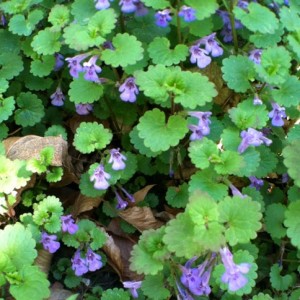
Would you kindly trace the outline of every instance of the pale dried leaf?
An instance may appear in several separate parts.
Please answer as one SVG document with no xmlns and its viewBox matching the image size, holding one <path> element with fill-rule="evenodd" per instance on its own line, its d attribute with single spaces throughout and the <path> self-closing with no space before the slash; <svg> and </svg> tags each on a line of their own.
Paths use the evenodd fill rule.
<svg viewBox="0 0 300 300">
<path fill-rule="evenodd" d="M 152 211 L 149 207 L 133 207 L 119 212 L 119 216 L 139 230 L 141 232 L 148 229 L 155 229 L 160 227 L 164 224 L 163 223 L 155 219 L 155 218 Z"/>
<path fill-rule="evenodd" d="M 65 300 L 69 297 L 73 295 L 74 294 L 70 291 L 63 288 L 63 285 L 57 282 L 55 283 L 54 283 L 50 289 L 51 294 L 49 299 L 47 300 Z"/>
<path fill-rule="evenodd" d="M 135 193 L 133 195 L 134 198 L 136 203 L 137 203 L 144 200 L 149 191 L 149 190 L 155 186 L 155 184 L 151 184 L 153 185 L 148 185 L 143 188 Z"/>
<path fill-rule="evenodd" d="M 43 249 L 39 249 L 41 250 L 38 250 L 38 255 L 36 259 L 35 260 L 34 264 L 38 266 L 40 269 L 42 271 L 48 275 L 50 269 L 51 261 L 53 256 L 54 255 Z"/>
<path fill-rule="evenodd" d="M 85 196 L 81 194 L 79 194 L 74 203 L 72 208 L 71 213 L 74 217 L 77 217 L 80 213 L 92 210 L 94 208 L 98 207 L 103 200 L 101 197 L 94 198 Z"/>
</svg>

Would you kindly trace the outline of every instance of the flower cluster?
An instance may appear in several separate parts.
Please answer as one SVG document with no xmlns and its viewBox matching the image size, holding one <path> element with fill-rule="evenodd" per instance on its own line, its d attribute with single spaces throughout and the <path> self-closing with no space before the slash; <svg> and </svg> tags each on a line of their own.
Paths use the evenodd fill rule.
<svg viewBox="0 0 300 300">
<path fill-rule="evenodd" d="M 190 140 L 201 140 L 204 136 L 209 135 L 210 131 L 210 127 L 209 126 L 211 122 L 209 118 L 210 117 L 212 113 L 210 112 L 203 112 L 197 111 L 199 112 L 189 112 L 189 115 L 194 117 L 198 118 L 198 124 L 196 125 L 189 125 L 189 129 L 193 132 L 192 133 L 190 137 Z"/>
<path fill-rule="evenodd" d="M 190 47 L 189 51 L 191 55 L 190 59 L 191 63 L 197 63 L 198 68 L 204 68 L 210 64 L 212 60 L 209 54 L 213 57 L 217 57 L 223 55 L 223 50 L 219 45 L 215 38 L 216 38 L 216 33 L 212 33 L 212 34 L 202 38 L 196 42 L 196 44 Z"/>
<path fill-rule="evenodd" d="M 267 145 L 268 147 L 272 142 L 273 141 L 265 137 L 263 133 L 252 128 L 250 128 L 246 131 L 242 131 L 240 135 L 242 138 L 242 140 L 239 146 L 238 147 L 238 151 L 239 153 L 243 153 L 249 146 L 259 146 L 263 144 Z"/>
<path fill-rule="evenodd" d="M 249 271 L 251 266 L 247 263 L 242 263 L 238 265 L 234 263 L 233 259 L 233 255 L 227 247 L 225 247 L 220 249 L 220 251 L 221 259 L 225 268 L 225 272 L 223 274 L 221 278 L 222 282 L 228 284 L 228 290 L 234 292 L 245 286 L 248 282 L 248 280 L 244 274 L 247 274 Z"/>
<path fill-rule="evenodd" d="M 273 126 L 280 127 L 284 125 L 284 121 L 283 118 L 286 118 L 285 108 L 278 105 L 277 103 L 273 102 L 271 103 L 273 110 L 269 113 L 269 117 L 272 118 L 271 123 Z"/>
<path fill-rule="evenodd" d="M 62 230 L 63 232 L 67 232 L 72 235 L 73 234 L 75 234 L 78 230 L 79 229 L 77 224 L 76 224 L 74 219 L 73 219 L 71 215 L 67 215 L 65 216 L 61 216 L 62 226 Z"/>
<path fill-rule="evenodd" d="M 82 257 L 82 253 L 79 249 L 76 251 L 74 256 L 71 260 L 72 264 L 71 268 L 74 270 L 76 276 L 80 276 L 88 272 L 89 271 L 95 271 L 99 269 L 103 266 L 103 264 L 101 260 L 101 256 L 93 252 L 91 248 L 88 248 L 85 257 Z"/>
<path fill-rule="evenodd" d="M 42 232 L 41 238 L 41 242 L 43 246 L 43 248 L 49 252 L 50 253 L 54 253 L 60 248 L 60 244 L 57 240 L 57 236 L 55 235 L 49 235 L 48 233 L 44 232 Z"/>
<path fill-rule="evenodd" d="M 121 210 L 125 209 L 128 205 L 128 202 L 123 200 L 123 199 L 119 193 L 115 190 L 114 191 L 116 196 L 117 202 L 116 209 Z M 121 190 L 129 201 L 131 202 L 135 202 L 134 196 L 126 191 L 123 187 L 120 187 Z"/>
</svg>

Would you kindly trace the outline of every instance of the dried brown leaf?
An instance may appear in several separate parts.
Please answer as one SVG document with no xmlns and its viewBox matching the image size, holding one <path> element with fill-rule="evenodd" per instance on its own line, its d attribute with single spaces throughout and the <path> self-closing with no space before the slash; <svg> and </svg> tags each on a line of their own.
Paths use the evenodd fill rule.
<svg viewBox="0 0 300 300">
<path fill-rule="evenodd" d="M 73 294 L 71 291 L 64 289 L 62 284 L 57 282 L 55 283 L 54 283 L 50 289 L 51 293 L 50 298 L 47 300 L 65 300 L 69 297 L 73 295 Z"/>
<path fill-rule="evenodd" d="M 148 185 L 143 188 L 135 193 L 133 195 L 134 198 L 136 203 L 137 203 L 144 200 L 144 199 L 148 193 L 150 189 L 154 187 L 156 185 L 154 184 L 150 185 Z"/>
<path fill-rule="evenodd" d="M 38 250 L 38 255 L 36 259 L 35 260 L 34 264 L 38 266 L 40 269 L 42 271 L 48 275 L 50 269 L 51 261 L 53 256 L 54 255 L 43 249 L 39 249 L 41 250 Z"/>
<path fill-rule="evenodd" d="M 94 208 L 98 207 L 103 200 L 101 197 L 94 198 L 85 196 L 81 194 L 79 194 L 74 203 L 72 208 L 71 213 L 74 217 L 77 217 L 80 213 L 92 210 Z"/>
<path fill-rule="evenodd" d="M 160 227 L 164 224 L 163 223 L 157 220 L 154 216 L 152 210 L 148 207 L 132 207 L 120 212 L 119 211 L 119 216 L 139 230 L 141 232 L 148 229 L 155 229 Z"/>
</svg>

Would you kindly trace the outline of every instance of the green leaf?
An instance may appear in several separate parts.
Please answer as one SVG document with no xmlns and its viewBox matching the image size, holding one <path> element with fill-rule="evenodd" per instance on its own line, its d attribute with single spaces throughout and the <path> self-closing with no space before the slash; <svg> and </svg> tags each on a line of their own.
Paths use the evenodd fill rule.
<svg viewBox="0 0 300 300">
<path fill-rule="evenodd" d="M 60 181 L 62 179 L 63 173 L 63 168 L 59 167 L 55 167 L 50 170 L 52 171 L 48 171 L 46 175 L 46 180 L 51 183 Z"/>
<path fill-rule="evenodd" d="M 20 283 L 11 284 L 9 289 L 11 294 L 17 299 L 24 299 L 41 300 L 50 297 L 50 283 L 47 279 L 46 274 L 40 270 L 38 266 L 24 266 L 19 272 L 20 279 Z"/>
<path fill-rule="evenodd" d="M 285 218 L 285 214 L 286 208 L 283 204 L 278 203 L 274 203 L 274 204 L 269 205 L 266 210 L 265 223 L 267 232 L 271 235 L 273 239 L 279 239 L 283 238 L 286 234 L 286 228 L 283 227 L 283 223 Z"/>
<path fill-rule="evenodd" d="M 31 234 L 29 230 L 25 229 L 24 225 L 17 223 L 13 225 L 6 225 L 4 229 L 0 230 L 0 241 L 1 239 L 0 248 L 1 256 L 6 255 L 16 270 L 21 270 L 24 265 L 29 267 L 37 256 L 37 252 L 35 248 L 36 243 Z"/>
<path fill-rule="evenodd" d="M 285 28 L 289 31 L 298 31 L 300 27 L 300 18 L 299 13 L 295 10 L 288 7 L 283 6 L 280 10 L 280 19 Z"/>
<path fill-rule="evenodd" d="M 53 6 L 50 12 L 48 17 L 48 21 L 52 24 L 54 28 L 58 29 L 58 30 L 62 28 L 66 25 L 68 24 L 70 16 L 69 8 L 67 6 L 63 5 L 55 4 L 57 5 Z"/>
<path fill-rule="evenodd" d="M 0 40 L 4 41 L 5 39 L 5 43 L 1 43 L 0 46 L 0 53 L 7 53 L 17 55 L 20 51 L 21 47 L 19 46 L 21 45 L 19 37 L 11 33 L 7 30 L 3 29 L 0 29 Z"/>
<path fill-rule="evenodd" d="M 82 122 L 76 130 L 74 141 L 74 145 L 77 150 L 85 154 L 90 153 L 96 150 L 102 150 L 111 142 L 112 136 L 111 132 L 102 125 L 95 122 L 92 123 Z"/>
<path fill-rule="evenodd" d="M 8 89 L 9 85 L 8 81 L 3 78 L 0 78 L 0 94 L 4 93 Z"/>
<path fill-rule="evenodd" d="M 179 103 L 185 108 L 190 109 L 194 109 L 198 106 L 202 106 L 208 102 L 212 102 L 213 98 L 217 96 L 217 92 L 213 83 L 208 80 L 208 77 L 196 72 L 194 73 L 188 71 L 184 71 L 179 75 L 182 77 L 183 87 L 179 87 L 179 91 L 176 93 L 175 91 L 175 100 L 174 98 L 175 103 Z M 165 83 L 168 84 L 168 82 Z"/>
<path fill-rule="evenodd" d="M 71 82 L 69 91 L 68 92 L 70 99 L 70 101 L 74 102 L 76 104 L 83 104 L 92 103 L 100 99 L 100 98 L 103 94 L 103 86 L 100 84 L 90 81 L 84 79 L 83 74 L 80 74 L 78 79 L 75 79 Z M 84 93 L 84 97 L 82 97 L 82 91 L 86 91 Z"/>
<path fill-rule="evenodd" d="M 262 227 L 260 220 L 262 217 L 260 210 L 260 203 L 252 201 L 249 197 L 242 199 L 237 196 L 232 197 L 227 197 L 219 203 L 220 221 L 226 224 L 225 236 L 228 242 L 231 246 L 235 245 L 239 243 L 246 243 L 253 239 L 257 236 L 257 231 Z"/>
<path fill-rule="evenodd" d="M 40 226 L 44 226 L 44 227 L 48 232 L 53 233 L 60 231 L 61 227 L 61 222 L 60 217 L 61 217 L 63 213 L 63 209 L 62 204 L 58 198 L 54 196 L 48 196 L 45 198 L 40 202 L 33 205 L 34 211 L 33 216 L 33 220 L 36 224 Z"/>
<path fill-rule="evenodd" d="M 253 296 L 252 300 L 272 300 L 274 299 L 267 294 L 260 293 L 257 295 Z"/>
<path fill-rule="evenodd" d="M 186 58 L 188 54 L 188 48 L 186 45 L 178 44 L 174 49 L 170 49 L 170 43 L 168 39 L 164 37 L 156 37 L 150 44 L 148 47 L 147 51 L 149 52 L 149 55 L 152 60 L 154 64 L 161 64 L 166 66 L 170 66 L 174 64 L 178 64 L 180 61 L 184 61 Z"/>
<path fill-rule="evenodd" d="M 184 208 L 188 202 L 188 184 L 186 183 L 184 183 L 178 187 L 174 187 L 172 186 L 168 188 L 166 195 L 166 200 L 170 206 L 177 208 Z"/>
<path fill-rule="evenodd" d="M 222 70 L 223 74 L 223 78 L 227 83 L 228 87 L 232 89 L 237 92 L 246 92 L 251 86 L 250 81 L 254 79 L 255 74 L 254 63 L 246 57 L 240 55 L 236 56 L 231 56 L 223 60 L 223 65 Z"/>
<path fill-rule="evenodd" d="M 88 23 L 88 22 L 90 19 L 95 13 L 95 2 L 92 0 L 74 0 L 71 6 L 71 13 L 76 21 L 77 22 L 81 24 Z"/>
<path fill-rule="evenodd" d="M 289 143 L 293 143 L 295 141 L 300 138 L 300 125 L 298 124 L 294 125 L 291 129 L 290 127 L 287 137 L 287 142 Z"/>
<path fill-rule="evenodd" d="M 275 170 L 278 163 L 277 155 L 268 148 L 269 147 L 264 146 L 260 146 L 254 151 L 259 152 L 260 157 L 260 161 L 264 163 L 259 164 L 253 175 L 259 178 L 264 177 L 271 173 Z"/>
<path fill-rule="evenodd" d="M 45 29 L 40 31 L 39 32 L 35 37 L 34 37 L 32 42 L 31 45 L 33 48 L 38 54 L 49 55 L 53 54 L 60 51 L 61 45 L 61 44 L 59 40 L 61 36 L 60 32 L 53 32 L 48 28 Z"/>
<path fill-rule="evenodd" d="M 278 28 L 279 22 L 274 13 L 268 8 L 264 6 L 257 3 L 251 2 L 247 7 L 247 11 L 237 6 L 234 9 L 234 14 L 237 19 L 240 20 L 245 27 L 254 32 L 259 31 L 257 32 L 264 33 L 273 33 Z"/>
<path fill-rule="evenodd" d="M 162 300 L 169 299 L 171 295 L 169 290 L 164 287 L 165 283 L 164 282 L 164 277 L 162 273 L 160 273 L 156 275 L 147 275 L 142 282 L 141 290 L 142 290 L 144 295 L 148 297 L 149 299 L 158 300 Z"/>
<path fill-rule="evenodd" d="M 226 175 L 227 174 L 235 174 L 240 173 L 240 171 L 244 168 L 245 164 L 245 162 L 243 158 L 239 153 L 231 151 L 226 151 L 221 153 L 220 158 L 220 162 L 216 162 L 215 169 L 218 174 L 222 174 Z"/>
<path fill-rule="evenodd" d="M 300 222 L 299 218 L 300 208 L 300 200 L 290 203 L 285 213 L 285 219 L 284 224 L 287 228 L 287 236 L 291 239 L 291 243 L 300 250 Z"/>
<path fill-rule="evenodd" d="M 117 66 L 125 67 L 128 65 L 132 65 L 143 58 L 143 48 L 141 42 L 138 41 L 135 36 L 130 35 L 127 33 L 122 33 L 124 34 L 119 33 L 112 39 L 112 43 L 114 47 L 114 50 L 109 49 L 105 49 L 102 53 L 101 58 L 105 63 L 114 67 L 119 67 Z"/>
<path fill-rule="evenodd" d="M 154 110 L 148 111 L 141 117 L 137 126 L 138 132 L 140 138 L 144 139 L 145 146 L 149 148 L 155 152 L 168 150 L 170 147 L 178 145 L 179 141 L 184 137 L 188 130 L 187 121 L 178 115 L 170 116 L 166 124 L 165 121 L 165 114 L 161 111 L 156 108 Z"/>
<path fill-rule="evenodd" d="M 45 137 L 48 136 L 59 136 L 63 138 L 63 139 L 67 141 L 67 132 L 65 128 L 63 126 L 59 125 L 51 125 L 45 132 Z"/>
<path fill-rule="evenodd" d="M 288 44 L 292 50 L 296 55 L 299 60 L 300 56 L 300 40 L 298 31 L 297 33 L 296 33 L 297 32 L 288 34 L 287 38 Z"/>
<path fill-rule="evenodd" d="M 11 96 L 7 98 L 3 99 L 1 99 L 2 97 L 0 96 L 0 122 L 6 121 L 12 114 L 14 110 L 15 106 L 15 101 L 13 97 Z"/>
<path fill-rule="evenodd" d="M 282 152 L 284 159 L 284 164 L 287 168 L 289 176 L 294 179 L 295 184 L 299 187 L 300 187 L 300 170 L 298 166 L 299 166 L 300 160 L 299 153 L 298 153 L 300 145 L 300 141 L 298 140 L 297 140 L 292 143 L 284 148 Z"/>
<path fill-rule="evenodd" d="M 192 0 L 187 0 L 185 1 L 188 6 L 190 6 L 196 10 L 196 16 L 197 20 L 202 20 L 208 17 L 214 13 L 215 13 L 218 8 L 218 4 L 216 0 L 210 0 L 203 2 L 204 1 Z"/>
<path fill-rule="evenodd" d="M 235 264 L 247 263 L 251 265 L 249 272 L 245 274 L 243 274 L 247 279 L 247 284 L 243 287 L 234 292 L 229 291 L 229 295 L 231 295 L 227 298 L 228 300 L 235 299 L 232 295 L 237 295 L 241 296 L 245 294 L 250 294 L 252 290 L 252 287 L 256 286 L 255 285 L 255 280 L 257 277 L 256 269 L 257 271 L 257 265 L 254 263 L 254 259 L 252 255 L 250 255 L 248 251 L 244 250 L 240 250 L 235 253 L 233 253 L 233 260 Z M 223 290 L 228 290 L 228 284 L 223 283 L 221 279 L 221 278 L 225 271 L 225 268 L 223 264 L 220 264 L 214 267 L 213 276 L 218 286 Z"/>
<path fill-rule="evenodd" d="M 90 232 L 90 234 L 92 241 L 90 244 L 91 249 L 94 251 L 95 251 L 101 248 L 105 243 L 107 239 L 105 233 L 101 230 L 99 228 L 95 227 Z"/>
<path fill-rule="evenodd" d="M 15 116 L 14 116 L 16 124 L 21 126 L 24 127 L 28 126 L 32 126 L 41 121 L 41 120 L 44 115 L 44 107 L 41 100 L 34 94 L 30 93 L 31 92 L 27 92 L 25 93 L 20 93 L 16 101 L 19 107 L 20 108 L 15 111 Z"/>
<path fill-rule="evenodd" d="M 164 265 L 164 258 L 167 256 L 168 252 L 162 240 L 165 231 L 165 227 L 161 227 L 156 230 L 151 229 L 149 230 L 143 231 L 141 236 L 140 236 L 138 244 L 134 245 L 131 253 L 130 262 L 130 268 L 139 274 L 152 275 L 156 274 L 163 269 Z"/>
<path fill-rule="evenodd" d="M 219 159 L 219 151 L 216 144 L 212 141 L 205 137 L 201 140 L 198 140 L 190 142 L 190 145 L 188 149 L 191 160 L 197 168 L 205 169 L 205 168 L 209 167 L 210 163 L 217 159 Z"/>
<path fill-rule="evenodd" d="M 7 79 L 5 80 L 10 80 L 19 74 L 23 69 L 23 63 L 22 59 L 19 55 L 8 52 L 0 52 L 0 78 Z"/>
<path fill-rule="evenodd" d="M 250 34 L 249 41 L 251 42 L 258 48 L 264 48 L 273 47 L 277 45 L 281 40 L 282 36 L 284 32 L 283 26 L 280 23 L 279 26 L 272 34 L 268 33 L 263 33 L 257 32 L 251 35 Z"/>
<path fill-rule="evenodd" d="M 1 124 L 0 125 L 0 141 L 4 139 L 8 136 L 9 128 L 3 123 Z M 5 150 L 3 144 L 0 143 L 0 155 L 5 155 Z M 1 108 L 0 110 L 0 117 L 1 115 Z"/>
<path fill-rule="evenodd" d="M 15 34 L 22 36 L 29 36 L 35 28 L 38 23 L 43 19 L 43 12 L 40 10 L 33 10 L 33 11 L 29 13 L 27 18 L 26 20 L 23 14 L 17 14 L 12 17 L 9 22 L 9 30 Z"/>
<path fill-rule="evenodd" d="M 295 106 L 299 105 L 300 101 L 298 96 L 300 92 L 300 84 L 299 79 L 295 76 L 291 76 L 287 77 L 286 81 L 282 83 L 279 87 L 279 89 L 272 89 L 271 93 L 274 99 L 278 104 L 283 105 L 286 107 Z"/>
<path fill-rule="evenodd" d="M 212 170 L 210 169 L 206 169 L 201 171 L 197 171 L 194 175 L 192 175 L 190 180 L 189 183 L 189 193 L 191 194 L 198 190 L 206 193 L 210 196 L 215 200 L 218 201 L 222 200 L 227 194 L 228 193 L 228 189 L 227 185 L 224 184 L 219 182 L 219 176 Z"/>
<path fill-rule="evenodd" d="M 52 55 L 45 55 L 47 56 L 43 56 L 36 60 L 34 60 L 31 62 L 31 66 L 30 70 L 33 75 L 36 76 L 40 77 L 44 77 L 50 74 L 53 69 L 55 65 L 55 57 Z"/>
<path fill-rule="evenodd" d="M 130 300 L 130 297 L 128 291 L 124 291 L 123 289 L 115 288 L 111 289 L 109 289 L 104 291 L 102 294 L 101 299 L 104 300 Z"/>
<path fill-rule="evenodd" d="M 143 2 L 146 6 L 151 7 L 156 10 L 160 10 L 165 8 L 169 6 L 170 5 L 169 1 L 165 0 L 143 0 Z"/>
<path fill-rule="evenodd" d="M 263 51 L 261 57 L 261 64 L 255 66 L 255 68 L 261 78 L 271 85 L 275 85 L 284 83 L 289 75 L 289 71 L 291 64 L 291 58 L 289 53 L 284 47 L 280 46 L 278 47 L 271 47 Z"/>
<path fill-rule="evenodd" d="M 230 119 L 235 123 L 238 128 L 244 130 L 249 128 L 253 128 L 260 129 L 266 126 L 269 119 L 268 112 L 264 104 L 260 105 L 253 105 L 253 99 L 248 99 L 239 103 L 238 106 L 230 109 L 229 112 Z"/>
<path fill-rule="evenodd" d="M 280 273 L 282 269 L 278 264 L 274 264 L 271 268 L 270 275 L 270 281 L 273 288 L 278 291 L 283 291 L 287 290 L 294 284 L 295 278 L 293 273 L 282 276 Z"/>
</svg>

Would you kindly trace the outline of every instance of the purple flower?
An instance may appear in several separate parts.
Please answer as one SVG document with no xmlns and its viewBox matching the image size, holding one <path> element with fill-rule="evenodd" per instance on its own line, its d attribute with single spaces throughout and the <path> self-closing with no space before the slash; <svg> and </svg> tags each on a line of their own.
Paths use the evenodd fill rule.
<svg viewBox="0 0 300 300">
<path fill-rule="evenodd" d="M 124 155 L 119 152 L 119 149 L 111 149 L 110 151 L 110 155 L 111 155 L 109 160 L 108 163 L 112 163 L 112 169 L 115 170 L 123 170 L 126 166 L 123 160 L 127 160 L 127 159 Z"/>
<path fill-rule="evenodd" d="M 50 235 L 45 232 L 42 232 L 42 234 L 41 243 L 43 244 L 43 248 L 49 252 L 50 253 L 55 253 L 60 247 L 60 243 L 55 240 L 57 240 L 57 236 L 55 235 Z"/>
<path fill-rule="evenodd" d="M 101 260 L 101 256 L 92 251 L 92 249 L 88 248 L 86 256 L 86 262 L 89 271 L 95 271 L 99 269 L 103 266 L 103 264 Z"/>
<path fill-rule="evenodd" d="M 257 94 L 255 94 L 253 101 L 253 105 L 262 105 L 263 103 L 261 99 L 259 98 Z"/>
<path fill-rule="evenodd" d="M 57 87 L 56 91 L 50 96 L 51 102 L 52 105 L 55 106 L 63 106 L 64 104 L 65 96 L 64 96 L 60 87 Z"/>
<path fill-rule="evenodd" d="M 196 10 L 190 7 L 183 5 L 185 6 L 182 6 L 178 14 L 181 17 L 183 17 L 185 22 L 191 22 L 195 20 L 196 18 Z"/>
<path fill-rule="evenodd" d="M 71 267 L 74 271 L 76 276 L 80 276 L 88 272 L 89 269 L 88 268 L 86 259 L 85 259 L 81 257 L 81 253 L 79 249 L 75 252 L 75 253 L 74 257 L 71 259 L 72 265 Z"/>
<path fill-rule="evenodd" d="M 254 176 L 250 176 L 249 179 L 251 183 L 250 186 L 251 187 L 255 188 L 256 190 L 260 190 L 263 185 L 264 185 L 264 181 L 261 179 L 259 179 Z"/>
<path fill-rule="evenodd" d="M 149 11 L 142 2 L 138 1 L 135 3 L 136 7 L 135 16 L 139 16 L 137 17 L 147 15 Z"/>
<path fill-rule="evenodd" d="M 248 196 L 243 194 L 232 184 L 229 185 L 229 186 L 231 190 L 233 196 L 237 196 L 241 198 L 242 198 L 242 199 L 247 197 Z"/>
<path fill-rule="evenodd" d="M 135 2 L 136 4 L 137 0 L 120 0 L 119 4 L 121 7 L 121 11 L 125 13 L 131 13 L 136 11 L 136 7 Z"/>
<path fill-rule="evenodd" d="M 93 1 L 97 4 L 95 6 L 97 10 L 104 10 L 110 7 L 110 5 L 109 1 L 113 1 L 111 0 L 95 0 Z"/>
<path fill-rule="evenodd" d="M 188 114 L 193 117 L 199 118 L 198 119 L 198 127 L 201 131 L 201 134 L 204 136 L 209 135 L 210 131 L 209 124 L 210 126 L 211 122 L 209 118 L 212 114 L 211 112 L 204 112 L 198 111 L 192 112 L 191 110 Z"/>
<path fill-rule="evenodd" d="M 185 266 L 180 266 L 182 273 L 182 275 L 180 279 L 182 284 L 189 289 L 189 291 L 193 294 L 198 296 L 205 295 L 209 295 L 211 291 L 209 284 L 210 275 L 211 271 L 211 267 L 206 268 L 210 261 L 206 260 L 203 263 L 198 266 L 194 268 L 191 268 L 192 263 L 198 258 L 194 257 L 186 262 Z"/>
<path fill-rule="evenodd" d="M 176 285 L 179 292 L 180 296 L 178 294 L 178 300 L 194 300 L 194 298 L 189 294 L 187 290 L 180 285 L 176 279 Z"/>
<path fill-rule="evenodd" d="M 88 62 L 83 63 L 83 68 L 85 72 L 84 79 L 89 81 L 96 82 L 100 82 L 99 77 L 98 79 L 97 73 L 99 73 L 103 70 L 100 67 L 95 64 L 99 56 L 95 55 L 91 57 Z"/>
<path fill-rule="evenodd" d="M 86 54 L 81 54 L 71 58 L 66 58 L 65 60 L 69 62 L 68 66 L 70 69 L 70 75 L 74 78 L 78 78 L 79 74 L 79 72 L 81 72 L 83 71 L 83 67 L 80 65 L 81 61 L 82 61 L 90 55 Z"/>
<path fill-rule="evenodd" d="M 124 288 L 126 288 L 130 289 L 130 292 L 133 298 L 138 298 L 138 294 L 137 289 L 139 289 L 141 287 L 142 281 L 124 281 L 123 284 Z"/>
<path fill-rule="evenodd" d="M 88 115 L 93 109 L 93 105 L 91 104 L 75 104 L 75 107 L 77 114 L 82 115 Z"/>
<path fill-rule="evenodd" d="M 7 22 L 6 18 L 5 18 L 4 14 L 1 14 L 0 23 L 3 27 L 6 26 Z"/>
<path fill-rule="evenodd" d="M 222 282 L 227 284 L 228 282 L 228 290 L 233 292 L 238 290 L 243 287 L 248 283 L 248 279 L 243 275 L 248 273 L 250 269 L 251 265 L 247 263 L 242 263 L 238 265 L 234 263 L 233 259 L 233 255 L 227 247 L 225 247 L 220 249 L 221 258 L 225 268 L 225 272 L 223 274 L 221 278 Z"/>
<path fill-rule="evenodd" d="M 63 67 L 64 63 L 64 56 L 59 53 L 55 53 L 55 65 L 53 70 L 56 71 L 58 71 Z"/>
<path fill-rule="evenodd" d="M 282 176 L 282 183 L 287 183 L 289 179 L 289 177 L 288 173 L 283 173 Z"/>
<path fill-rule="evenodd" d="M 120 98 L 125 102 L 131 102 L 131 103 L 136 101 L 136 96 L 139 92 L 139 91 L 135 83 L 135 78 L 133 77 L 128 77 L 122 85 L 120 85 L 119 90 L 120 93 L 121 91 Z"/>
<path fill-rule="evenodd" d="M 261 62 L 261 58 L 262 50 L 260 49 L 253 49 L 255 50 L 250 51 L 249 55 L 249 59 L 255 63 L 256 64 L 260 64 Z"/>
<path fill-rule="evenodd" d="M 204 135 L 203 135 L 201 127 L 197 125 L 189 125 L 188 127 L 192 132 L 191 137 L 190 135 L 190 140 L 192 141 L 196 140 L 200 140 L 202 139 Z"/>
<path fill-rule="evenodd" d="M 213 33 L 209 35 L 200 39 L 197 45 L 204 45 L 206 51 L 211 54 L 212 57 L 217 57 L 223 55 L 223 50 L 215 39 L 216 33 Z"/>
<path fill-rule="evenodd" d="M 237 6 L 245 10 L 248 8 L 249 3 L 248 2 L 243 0 L 239 0 Z"/>
<path fill-rule="evenodd" d="M 272 140 L 269 139 L 264 136 L 263 133 L 252 128 L 250 128 L 246 131 L 242 131 L 240 136 L 242 137 L 242 140 L 238 148 L 238 152 L 241 153 L 242 153 L 250 146 L 259 146 L 262 144 L 264 144 L 268 146 L 272 143 Z"/>
<path fill-rule="evenodd" d="M 191 55 L 190 59 L 191 63 L 197 63 L 197 65 L 200 69 L 204 68 L 210 64 L 211 62 L 211 57 L 208 56 L 208 52 L 206 50 L 202 49 L 197 45 L 196 45 L 189 47 L 189 53 L 190 51 Z"/>
<path fill-rule="evenodd" d="M 63 232 L 67 232 L 72 235 L 73 234 L 75 234 L 78 230 L 78 226 L 79 225 L 75 224 L 75 220 L 73 219 L 71 215 L 67 215 L 65 216 L 61 216 L 62 226 L 62 230 Z"/>
<path fill-rule="evenodd" d="M 111 178 L 110 174 L 104 171 L 104 167 L 101 163 L 95 170 L 92 176 L 90 176 L 90 181 L 94 181 L 94 188 L 100 190 L 104 190 L 108 188 L 109 186 L 109 184 L 107 180 Z"/>
<path fill-rule="evenodd" d="M 289 6 L 289 0 L 284 0 L 284 4 L 287 6 Z"/>
<path fill-rule="evenodd" d="M 280 127 L 284 125 L 284 121 L 283 118 L 286 118 L 285 108 L 284 107 L 280 107 L 277 103 L 273 102 L 271 103 L 273 110 L 269 113 L 269 117 L 273 119 L 272 120 L 271 122 L 273 126 Z"/>
<path fill-rule="evenodd" d="M 121 188 L 121 189 L 126 196 L 129 201 L 131 202 L 135 202 L 135 199 L 133 195 L 129 193 L 122 187 Z"/>
<path fill-rule="evenodd" d="M 162 27 L 167 27 L 172 18 L 170 15 L 170 11 L 169 9 L 165 9 L 161 11 L 159 11 L 155 14 L 156 24 L 157 26 Z"/>
<path fill-rule="evenodd" d="M 116 209 L 121 210 L 125 209 L 128 205 L 128 203 L 122 199 L 122 198 L 118 192 L 116 190 L 115 193 L 117 201 Z"/>
</svg>

